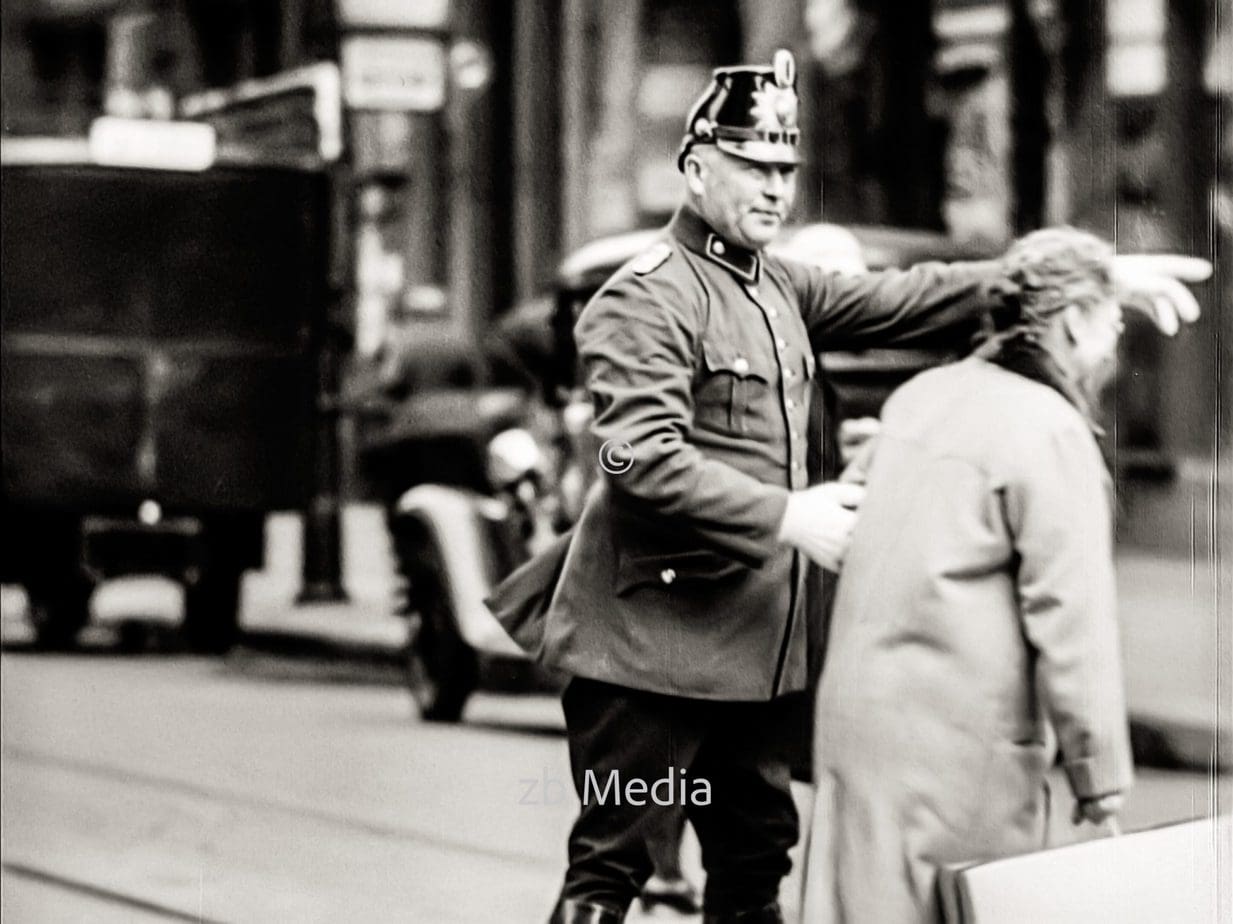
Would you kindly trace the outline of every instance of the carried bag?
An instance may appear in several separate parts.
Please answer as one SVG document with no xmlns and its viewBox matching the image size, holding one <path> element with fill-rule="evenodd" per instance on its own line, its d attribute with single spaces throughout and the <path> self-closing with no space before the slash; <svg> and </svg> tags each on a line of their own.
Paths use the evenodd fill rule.
<svg viewBox="0 0 1233 924">
<path fill-rule="evenodd" d="M 953 924 L 1183 924 L 1226 921 L 1231 910 L 1230 852 L 1233 824 L 1227 815 L 1159 827 L 979 864 L 946 866 L 940 870 L 939 885 L 946 923 Z"/>
</svg>

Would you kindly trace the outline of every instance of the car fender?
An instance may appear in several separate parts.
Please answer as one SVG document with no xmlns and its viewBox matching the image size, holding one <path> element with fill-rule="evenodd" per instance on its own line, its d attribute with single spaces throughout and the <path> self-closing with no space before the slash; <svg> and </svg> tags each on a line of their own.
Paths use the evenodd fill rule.
<svg viewBox="0 0 1233 924">
<path fill-rule="evenodd" d="M 414 486 L 399 497 L 394 510 L 394 525 L 411 521 L 419 523 L 436 547 L 444 572 L 444 580 L 459 634 L 473 649 L 485 654 L 525 658 L 525 653 L 508 635 L 483 602 L 500 578 L 493 564 L 498 559 L 490 545 L 495 541 L 483 521 L 503 515 L 503 506 L 500 502 L 463 489 L 432 484 Z"/>
</svg>

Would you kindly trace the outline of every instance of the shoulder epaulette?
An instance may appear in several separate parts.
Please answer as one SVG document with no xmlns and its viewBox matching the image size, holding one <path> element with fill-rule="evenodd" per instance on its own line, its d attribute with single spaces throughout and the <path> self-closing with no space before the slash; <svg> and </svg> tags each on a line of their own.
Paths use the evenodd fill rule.
<svg viewBox="0 0 1233 924">
<path fill-rule="evenodd" d="M 662 240 L 634 258 L 630 265 L 631 271 L 637 275 L 646 275 L 660 267 L 672 254 L 672 246 Z"/>
</svg>

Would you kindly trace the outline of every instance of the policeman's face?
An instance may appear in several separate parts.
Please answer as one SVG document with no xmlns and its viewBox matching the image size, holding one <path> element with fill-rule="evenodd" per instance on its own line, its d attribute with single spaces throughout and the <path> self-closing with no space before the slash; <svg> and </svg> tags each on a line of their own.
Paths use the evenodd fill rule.
<svg viewBox="0 0 1233 924">
<path fill-rule="evenodd" d="M 767 164 L 744 160 L 727 154 L 712 146 L 698 146 L 686 159 L 686 176 L 692 200 L 702 215 L 719 234 L 731 242 L 752 249 L 761 249 L 777 236 L 793 202 L 796 182 L 795 167 L 789 165 Z"/>
</svg>

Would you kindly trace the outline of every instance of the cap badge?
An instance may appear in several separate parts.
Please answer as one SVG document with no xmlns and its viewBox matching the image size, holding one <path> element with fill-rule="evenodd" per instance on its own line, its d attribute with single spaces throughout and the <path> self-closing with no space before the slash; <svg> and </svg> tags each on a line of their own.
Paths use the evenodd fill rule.
<svg viewBox="0 0 1233 924">
<path fill-rule="evenodd" d="M 798 103 L 796 95 L 790 86 L 786 88 L 774 84 L 766 83 L 761 89 L 752 91 L 753 105 L 751 111 L 755 124 L 755 129 L 760 132 L 779 132 L 796 127 Z"/>
</svg>

